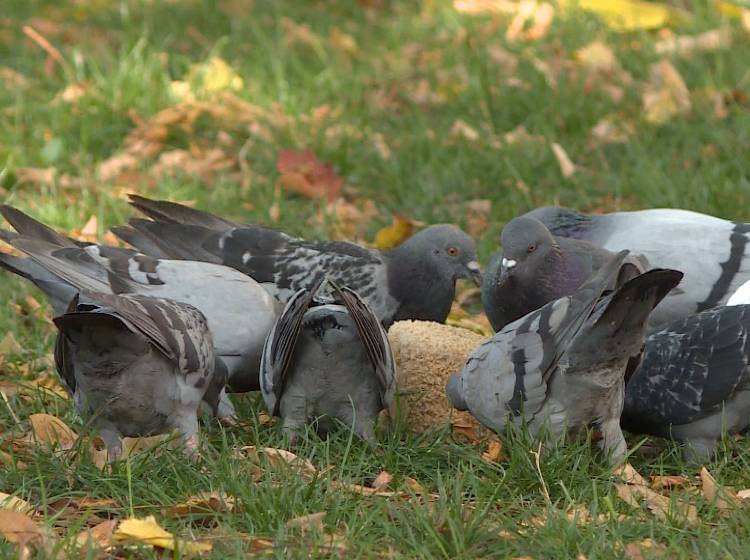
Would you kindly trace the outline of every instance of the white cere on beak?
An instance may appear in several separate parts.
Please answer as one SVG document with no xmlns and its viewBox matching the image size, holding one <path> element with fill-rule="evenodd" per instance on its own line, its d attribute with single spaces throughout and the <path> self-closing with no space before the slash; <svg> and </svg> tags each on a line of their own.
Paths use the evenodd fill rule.
<svg viewBox="0 0 750 560">
<path fill-rule="evenodd" d="M 475 273 L 476 272 L 480 272 L 480 264 L 476 261 L 471 261 L 466 264 L 466 268 L 471 272 Z"/>
<path fill-rule="evenodd" d="M 512 259 L 503 258 L 501 262 L 503 268 L 510 269 L 516 266 L 517 265 L 517 261 Z"/>
</svg>

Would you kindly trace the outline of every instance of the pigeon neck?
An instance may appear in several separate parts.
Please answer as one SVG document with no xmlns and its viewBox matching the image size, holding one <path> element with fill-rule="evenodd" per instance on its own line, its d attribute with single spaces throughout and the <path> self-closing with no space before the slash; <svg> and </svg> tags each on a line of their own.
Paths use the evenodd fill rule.
<svg viewBox="0 0 750 560">
<path fill-rule="evenodd" d="M 388 264 L 388 281 L 390 294 L 398 301 L 398 307 L 393 320 L 419 320 L 444 322 L 449 314 L 455 290 L 455 279 L 441 271 L 432 259 L 402 245 L 386 253 Z"/>
</svg>

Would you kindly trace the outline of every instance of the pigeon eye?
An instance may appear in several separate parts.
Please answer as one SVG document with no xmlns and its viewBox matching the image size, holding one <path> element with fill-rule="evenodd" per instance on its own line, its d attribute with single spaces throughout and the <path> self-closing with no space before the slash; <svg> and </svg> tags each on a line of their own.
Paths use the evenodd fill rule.
<svg viewBox="0 0 750 560">
<path fill-rule="evenodd" d="M 459 252 L 457 248 L 453 247 L 449 247 L 447 250 L 447 254 L 451 256 L 457 256 Z"/>
<path fill-rule="evenodd" d="M 530 244 L 527 249 L 527 252 L 530 253 L 534 252 L 536 249 L 536 245 L 534 244 Z"/>
</svg>

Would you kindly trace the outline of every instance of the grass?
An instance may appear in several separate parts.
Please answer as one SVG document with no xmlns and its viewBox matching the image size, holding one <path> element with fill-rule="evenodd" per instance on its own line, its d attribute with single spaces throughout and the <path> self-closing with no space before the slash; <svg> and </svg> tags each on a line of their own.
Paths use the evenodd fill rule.
<svg viewBox="0 0 750 560">
<path fill-rule="evenodd" d="M 488 227 L 477 239 L 484 262 L 495 249 L 503 222 L 538 205 L 557 203 L 588 209 L 678 206 L 747 222 L 750 199 L 748 36 L 732 23 L 732 47 L 672 60 L 692 93 L 692 111 L 656 126 L 643 121 L 640 89 L 648 78 L 658 32 L 613 33 L 591 15 L 576 13 L 557 18 L 543 41 L 510 44 L 503 38 L 507 20 L 459 15 L 447 1 L 358 3 L 347 1 L 107 1 L 54 2 L 7 0 L 0 22 L 0 65 L 23 75 L 23 86 L 0 74 L 0 196 L 61 230 L 80 228 L 94 214 L 101 233 L 131 216 L 123 192 L 182 200 L 240 221 L 268 224 L 311 237 L 330 237 L 342 227 L 318 203 L 276 189 L 278 150 L 311 148 L 345 178 L 344 197 L 351 201 L 373 200 L 380 212 L 371 220 L 346 225 L 355 236 L 368 240 L 397 213 L 426 222 L 452 221 L 469 227 L 466 201 L 489 198 L 492 206 Z M 279 427 L 260 424 L 258 395 L 236 396 L 244 426 L 229 430 L 205 422 L 206 453 L 200 467 L 186 463 L 180 453 L 143 454 L 102 474 L 90 461 L 73 461 L 42 449 L 26 459 L 27 469 L 0 466 L 0 490 L 31 500 L 61 532 L 59 552 L 73 555 L 72 535 L 88 521 L 86 515 L 59 509 L 64 500 L 85 496 L 115 500 L 99 516 L 155 513 L 162 524 L 179 535 L 213 539 L 215 558 L 242 557 L 250 548 L 248 534 L 276 541 L 276 557 L 332 557 L 324 535 L 285 528 L 289 518 L 325 510 L 325 528 L 342 536 L 351 557 L 456 558 L 498 557 L 621 558 L 627 545 L 650 539 L 659 546 L 643 553 L 679 558 L 744 556 L 750 529 L 750 514 L 740 509 L 727 516 L 686 489 L 673 493 L 698 504 L 702 522 L 693 527 L 635 510 L 618 500 L 607 463 L 586 439 L 543 451 L 539 473 L 530 452 L 536 444 L 512 433 L 505 442 L 505 461 L 490 465 L 481 460 L 482 449 L 456 443 L 443 430 L 417 437 L 400 429 L 382 435 L 384 454 L 378 457 L 344 430 L 323 441 L 311 435 L 299 452 L 320 468 L 335 466 L 311 482 L 284 468 L 266 468 L 260 475 L 233 452 L 244 445 L 281 446 Z M 245 82 L 235 95 L 262 108 L 256 126 L 201 117 L 189 126 L 172 128 L 153 157 L 140 159 L 136 168 L 109 181 L 97 181 L 96 166 L 124 150 L 125 138 L 137 125 L 176 103 L 169 85 L 212 56 L 224 59 Z M 5 275 L 0 294 L 12 307 L 0 316 L 0 330 L 13 333 L 23 349 L 3 366 L 4 376 L 14 378 L 25 364 L 50 352 L 53 332 L 25 300 L 30 293 L 42 300 L 25 282 Z M 609 44 L 633 79 L 617 103 L 598 87 L 586 90 L 585 75 L 573 61 L 575 51 L 597 39 Z M 188 149 L 196 159 L 216 145 L 234 159 L 230 168 L 201 177 L 157 174 L 154 163 L 165 150 Z M 82 430 L 70 401 L 39 392 L 26 399 L 12 397 L 9 404 L 22 423 L 17 426 L 8 407 L 0 404 L 0 436 L 21 430 L 30 414 L 45 411 Z M 210 526 L 160 515 L 162 509 L 207 489 L 223 491 L 237 499 L 238 512 L 215 515 Z M 396 489 L 410 476 L 438 498 L 391 499 L 356 496 L 333 487 L 332 479 L 366 484 L 383 469 L 393 474 Z M 729 440 L 708 467 L 721 484 L 750 488 L 750 448 L 745 441 Z M 653 454 L 637 449 L 630 461 L 644 474 L 696 473 L 695 468 L 682 464 L 677 446 L 659 442 Z M 590 129 L 608 114 L 618 122 L 631 122 L 634 132 L 627 143 L 607 145 L 591 140 Z M 708 2 L 685 2 L 695 17 L 678 31 L 698 34 L 722 23 Z M 27 23 L 51 41 L 65 62 L 45 71 L 47 54 L 21 32 Z M 519 59 L 513 75 L 523 87 L 507 86 L 509 75 L 490 55 L 500 45 Z M 575 174 L 564 179 L 548 143 L 558 142 L 578 166 Z M 717 119 L 707 91 L 726 93 L 728 116 Z M 73 83 L 86 83 L 86 93 L 70 103 L 55 97 Z M 553 89 L 533 64 L 536 58 L 559 70 Z M 501 138 L 521 125 L 538 140 L 506 143 Z M 579 524 L 564 513 L 583 503 L 592 520 Z M 451 132 L 459 119 L 478 133 L 473 140 Z M 55 169 L 52 181 L 30 177 L 25 168 Z M 160 555 L 143 549 L 122 554 L 146 558 Z M 12 557 L 13 546 L 2 541 L 0 555 Z M 321 119 L 315 110 L 326 105 L 330 115 Z"/>
</svg>

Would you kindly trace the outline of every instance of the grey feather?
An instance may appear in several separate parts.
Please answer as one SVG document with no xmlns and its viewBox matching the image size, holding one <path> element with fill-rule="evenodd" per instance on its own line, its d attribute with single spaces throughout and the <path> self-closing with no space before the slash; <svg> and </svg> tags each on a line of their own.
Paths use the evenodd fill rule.
<svg viewBox="0 0 750 560">
<path fill-rule="evenodd" d="M 525 215 L 541 220 L 555 235 L 588 241 L 610 251 L 629 249 L 635 254 L 643 255 L 652 267 L 669 268 L 683 271 L 685 275 L 679 289 L 670 293 L 652 315 L 650 328 L 657 330 L 676 320 L 725 304 L 732 293 L 750 279 L 750 224 L 732 222 L 711 216 L 690 211 L 673 209 L 656 209 L 595 215 L 582 214 L 570 209 L 549 207 L 537 209 Z"/>
<path fill-rule="evenodd" d="M 59 330 L 55 351 L 56 364 L 61 377 L 71 392 L 77 408 L 82 417 L 100 431 L 110 453 L 110 459 L 116 459 L 122 451 L 120 438 L 149 436 L 176 430 L 184 437 L 187 450 L 193 454 L 197 451 L 197 410 L 208 388 L 212 385 L 216 362 L 211 334 L 205 317 L 194 307 L 169 300 L 136 295 L 117 295 L 85 292 L 86 303 L 81 303 L 77 296 L 71 303 L 67 312 L 53 319 Z"/>
<path fill-rule="evenodd" d="M 641 364 L 627 383 L 622 425 L 628 431 L 673 438 L 687 444 L 686 455 L 706 460 L 723 434 L 740 432 L 750 424 L 750 305 L 739 305 L 709 310 L 675 322 L 646 339 Z"/>
<path fill-rule="evenodd" d="M 374 445 L 374 425 L 379 412 L 392 404 L 395 387 L 395 365 L 385 330 L 364 301 L 352 290 L 332 283 L 331 288 L 336 299 L 334 303 L 322 303 L 316 299 L 316 291 L 300 290 L 292 297 L 266 340 L 261 367 L 261 389 L 268 409 L 283 418 L 283 426 L 293 445 L 300 430 L 309 419 L 319 418 L 318 428 L 325 433 L 336 418 L 352 428 L 357 435 Z"/>
<path fill-rule="evenodd" d="M 627 254 L 625 250 L 611 259 L 572 295 L 554 301 L 508 325 L 474 351 L 461 372 L 448 383 L 448 398 L 460 408 L 467 408 L 481 423 L 501 433 L 509 421 L 527 425 L 534 435 L 547 428 L 551 436 L 559 439 L 566 431 L 575 431 L 594 424 L 599 426 L 604 436 L 603 445 L 615 461 L 621 459 L 626 451 L 625 441 L 619 427 L 619 419 L 622 408 L 625 367 L 631 357 L 641 350 L 648 315 L 658 303 L 680 280 L 681 272 L 666 270 L 654 270 L 633 278 L 611 293 L 604 292 L 617 278 Z"/>
<path fill-rule="evenodd" d="M 392 251 L 382 252 L 339 241 L 310 241 L 294 238 L 281 232 L 257 226 L 245 226 L 173 203 L 138 198 L 132 204 L 153 220 L 131 220 L 128 228 L 117 228 L 115 232 L 145 252 L 155 249 L 155 253 L 175 258 L 219 262 L 248 274 L 263 285 L 284 304 L 299 289 L 308 289 L 325 276 L 354 290 L 370 307 L 379 319 L 386 325 L 400 319 L 417 319 L 444 322 L 449 312 L 457 278 L 468 278 L 478 281 L 480 274 L 474 241 L 457 227 L 444 224 L 426 228 Z"/>
</svg>

